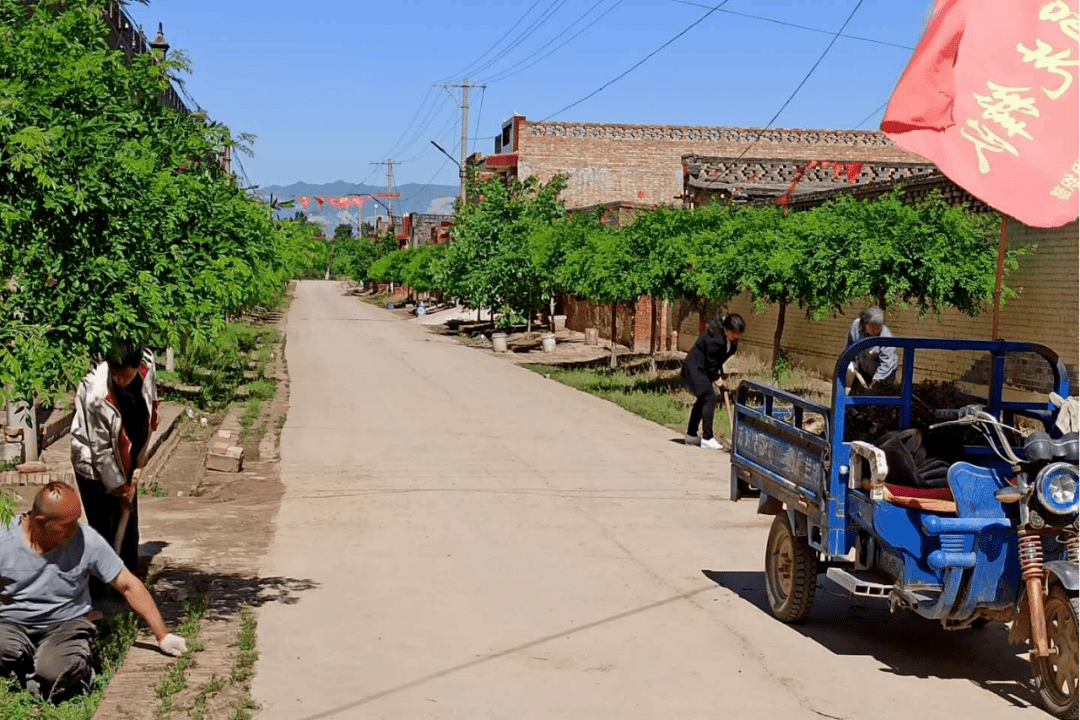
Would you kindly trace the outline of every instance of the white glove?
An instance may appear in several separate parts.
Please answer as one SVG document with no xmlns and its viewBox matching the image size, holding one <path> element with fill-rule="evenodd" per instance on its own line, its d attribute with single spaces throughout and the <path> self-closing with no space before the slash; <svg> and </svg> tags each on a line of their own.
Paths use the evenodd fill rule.
<svg viewBox="0 0 1080 720">
<path fill-rule="evenodd" d="M 164 654 L 176 657 L 180 656 L 188 651 L 186 640 L 182 637 L 173 633 L 169 633 L 159 641 L 159 646 Z"/>
</svg>

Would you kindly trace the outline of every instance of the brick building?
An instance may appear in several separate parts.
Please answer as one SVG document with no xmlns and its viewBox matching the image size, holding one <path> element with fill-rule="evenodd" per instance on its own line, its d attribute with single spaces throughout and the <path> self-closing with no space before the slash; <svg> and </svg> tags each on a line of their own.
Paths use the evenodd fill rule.
<svg viewBox="0 0 1080 720">
<path fill-rule="evenodd" d="M 655 205 L 683 203 L 683 155 L 692 154 L 714 157 L 737 157 L 752 147 L 753 157 L 769 160 L 918 163 L 923 164 L 925 160 L 894 145 L 881 132 L 821 130 L 639 125 L 530 121 L 524 116 L 515 116 L 503 124 L 502 132 L 495 138 L 495 154 L 483 159 L 485 170 L 519 178 L 535 177 L 545 182 L 558 173 L 568 175 L 568 185 L 563 197 L 569 209 L 625 201 Z"/>
<path fill-rule="evenodd" d="M 454 215 L 414 213 L 408 215 L 408 247 L 413 248 L 429 244 L 440 244 L 437 230 L 447 228 L 452 222 Z"/>
</svg>

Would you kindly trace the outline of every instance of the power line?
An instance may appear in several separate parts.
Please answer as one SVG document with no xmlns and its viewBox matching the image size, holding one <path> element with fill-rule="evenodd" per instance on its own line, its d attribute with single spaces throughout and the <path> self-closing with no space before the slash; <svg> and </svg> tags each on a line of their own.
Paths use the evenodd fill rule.
<svg viewBox="0 0 1080 720">
<path fill-rule="evenodd" d="M 519 47 L 523 41 L 529 37 L 568 1 L 566 0 L 552 0 L 552 3 L 544 13 L 519 35 L 510 42 L 510 44 L 494 57 L 483 65 L 473 70 L 470 74 L 481 73 L 489 68 L 512 51 Z"/>
<path fill-rule="evenodd" d="M 482 86 L 482 92 L 477 114 L 476 124 L 474 133 L 479 131 L 480 124 L 481 120 L 484 97 L 486 96 L 486 86 Z M 474 140 L 473 147 L 474 152 L 475 150 L 475 140 L 478 138 L 472 138 Z"/>
<path fill-rule="evenodd" d="M 857 3 L 839 30 L 834 35 L 828 46 L 824 49 L 810 69 L 766 125 L 757 132 L 755 139 L 742 150 L 736 158 L 724 164 L 723 172 L 730 168 L 731 164 L 739 160 L 760 141 L 764 131 L 770 127 L 802 88 L 830 50 L 861 6 L 865 0 L 857 0 Z"/>
<path fill-rule="evenodd" d="M 805 30 L 819 33 L 833 35 L 832 31 L 827 30 L 752 14 L 728 10 L 719 10 L 724 13 L 758 20 L 771 23 Z M 841 37 L 887 46 L 911 50 L 915 48 L 912 46 L 859 36 L 842 34 Z M 671 0 L 674 2 L 690 6 L 702 8 L 708 8 L 709 6 L 687 0 Z"/>
<path fill-rule="evenodd" d="M 576 106 L 598 94 L 639 67 L 651 58 L 666 48 L 717 11 L 730 0 L 723 0 L 699 18 L 670 39 L 619 75 L 592 92 L 543 119 L 542 123 Z"/>
<path fill-rule="evenodd" d="M 484 81 L 486 83 L 490 83 L 503 80 L 526 70 L 550 56 L 585 32 L 624 2 L 624 0 L 619 0 L 579 31 L 547 53 L 525 66 L 515 70 L 520 66 L 545 48 L 568 31 L 582 19 L 590 13 L 605 0 L 600 0 L 563 31 L 546 44 L 514 65 Z"/>
<path fill-rule="evenodd" d="M 422 112 L 425 105 L 433 90 L 433 88 L 429 87 L 420 105 L 405 128 L 402 133 L 394 144 L 384 155 L 390 156 L 405 137 L 412 127 L 416 120 Z"/>
<path fill-rule="evenodd" d="M 859 0 L 841 27 L 823 51 L 799 84 L 789 96 L 780 108 L 765 127 L 765 129 L 771 126 L 796 95 L 813 73 L 839 38 L 843 31 L 864 2 L 864 0 Z"/>
<path fill-rule="evenodd" d="M 861 128 L 864 124 L 876 115 L 888 105 L 888 101 L 886 101 L 873 111 L 865 117 L 862 121 L 855 125 L 853 129 L 857 129 Z"/>
<path fill-rule="evenodd" d="M 462 77 L 501 43 L 525 19 L 540 2 L 542 0 L 535 0 L 528 9 L 495 43 L 460 71 L 436 81 L 437 85 L 458 77 Z"/>
</svg>

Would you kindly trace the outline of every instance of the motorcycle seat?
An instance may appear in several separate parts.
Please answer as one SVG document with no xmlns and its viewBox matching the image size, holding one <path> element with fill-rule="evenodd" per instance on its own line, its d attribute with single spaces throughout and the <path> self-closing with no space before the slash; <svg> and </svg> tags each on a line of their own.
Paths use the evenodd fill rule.
<svg viewBox="0 0 1080 720">
<path fill-rule="evenodd" d="M 884 489 L 884 499 L 893 504 L 912 509 L 957 515 L 957 506 L 950 488 L 946 487 L 935 488 L 915 487 L 885 483 Z"/>
</svg>

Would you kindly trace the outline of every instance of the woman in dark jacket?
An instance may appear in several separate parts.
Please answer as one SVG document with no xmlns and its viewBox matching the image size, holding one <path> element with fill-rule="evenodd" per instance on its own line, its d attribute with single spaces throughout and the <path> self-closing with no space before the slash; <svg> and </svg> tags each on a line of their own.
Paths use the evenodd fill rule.
<svg viewBox="0 0 1080 720">
<path fill-rule="evenodd" d="M 739 338 L 745 330 L 744 319 L 738 314 L 723 313 L 709 322 L 706 331 L 699 336 L 683 362 L 681 374 L 691 393 L 697 398 L 691 411 L 685 444 L 720 450 L 721 445 L 713 436 L 713 422 L 718 396 L 712 385 L 724 376 L 723 363 L 736 352 Z M 702 427 L 702 437 L 697 436 L 699 423 Z"/>
</svg>

